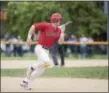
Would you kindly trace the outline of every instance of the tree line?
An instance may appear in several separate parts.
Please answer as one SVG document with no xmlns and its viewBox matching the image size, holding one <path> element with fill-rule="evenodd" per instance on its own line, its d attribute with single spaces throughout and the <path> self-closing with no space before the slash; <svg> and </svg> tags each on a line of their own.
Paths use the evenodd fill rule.
<svg viewBox="0 0 109 93">
<path fill-rule="evenodd" d="M 28 2 L 26 1 L 20 2 L 15 1 L 13 2 L 8 2 L 7 9 L 8 15 L 8 19 L 6 27 L 9 32 L 14 35 L 19 35 L 25 40 L 27 36 L 28 31 L 31 25 L 37 22 L 44 21 L 50 21 L 49 19 L 51 14 L 55 12 L 60 12 L 63 16 L 62 24 L 70 20 L 74 22 L 68 26 L 66 30 L 66 34 L 68 35 L 70 34 L 74 34 L 78 36 L 84 35 L 88 36 L 92 36 L 98 34 L 98 35 L 103 33 L 106 32 L 106 24 L 107 26 L 106 16 L 105 16 L 102 8 L 100 4 L 100 2 L 84 1 L 48 1 L 44 2 L 40 1 L 35 2 L 37 1 Z"/>
</svg>

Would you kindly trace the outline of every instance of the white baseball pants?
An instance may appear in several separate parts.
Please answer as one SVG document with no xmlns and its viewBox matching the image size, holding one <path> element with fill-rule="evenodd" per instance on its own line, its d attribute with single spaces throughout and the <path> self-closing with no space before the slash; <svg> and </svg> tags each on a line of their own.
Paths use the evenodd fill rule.
<svg viewBox="0 0 109 93">
<path fill-rule="evenodd" d="M 50 60 L 49 51 L 49 50 L 43 48 L 42 45 L 38 45 L 40 44 L 36 45 L 35 50 L 35 54 L 36 54 L 38 58 L 38 62 L 30 66 L 29 67 L 27 71 L 27 76 L 25 80 L 28 82 L 35 79 L 35 78 L 39 76 L 44 72 L 46 68 L 51 67 L 55 66 L 54 65 L 52 61 Z M 30 69 L 32 68 L 35 70 Z"/>
<path fill-rule="evenodd" d="M 40 44 L 36 45 L 35 50 L 35 54 L 37 55 L 39 64 L 41 64 L 46 67 L 52 67 L 53 66 L 53 62 L 50 60 L 49 51 L 49 50 L 43 48 L 42 45 L 38 45 Z"/>
</svg>

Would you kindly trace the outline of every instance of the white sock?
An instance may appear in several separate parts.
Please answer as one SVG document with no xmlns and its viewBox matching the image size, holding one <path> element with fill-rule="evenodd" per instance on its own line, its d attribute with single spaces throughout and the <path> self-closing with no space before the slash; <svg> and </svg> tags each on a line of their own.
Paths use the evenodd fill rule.
<svg viewBox="0 0 109 93">
<path fill-rule="evenodd" d="M 29 83 L 30 83 L 30 79 L 28 79 L 27 77 L 23 80 L 25 81 Z"/>
<path fill-rule="evenodd" d="M 31 75 L 31 74 L 34 70 L 36 68 L 31 65 L 29 65 L 26 73 L 26 78 L 23 80 L 29 83 L 27 84 L 30 85 L 31 81 L 30 79 Z M 32 66 L 33 69 L 31 69 Z"/>
</svg>

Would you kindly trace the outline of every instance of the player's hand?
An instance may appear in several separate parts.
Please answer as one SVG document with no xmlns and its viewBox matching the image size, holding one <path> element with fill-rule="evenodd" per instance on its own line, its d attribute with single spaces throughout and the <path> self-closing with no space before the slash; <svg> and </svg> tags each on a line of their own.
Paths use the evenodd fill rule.
<svg viewBox="0 0 109 93">
<path fill-rule="evenodd" d="M 27 43 L 30 47 L 32 44 L 32 40 L 31 39 L 27 39 Z"/>
</svg>

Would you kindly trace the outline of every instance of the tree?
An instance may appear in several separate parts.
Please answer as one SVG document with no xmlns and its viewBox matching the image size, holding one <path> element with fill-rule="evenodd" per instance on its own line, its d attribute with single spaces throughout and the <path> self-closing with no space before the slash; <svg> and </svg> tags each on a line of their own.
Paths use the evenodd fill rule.
<svg viewBox="0 0 109 93">
<path fill-rule="evenodd" d="M 71 1 L 65 2 L 61 2 L 51 1 L 53 2 L 48 1 L 46 2 L 8 2 L 8 18 L 7 27 L 9 32 L 10 30 L 10 33 L 20 35 L 22 36 L 22 38 L 26 39 L 28 31 L 31 25 L 36 22 L 45 21 L 49 21 L 49 18 L 52 13 L 56 12 L 60 12 L 63 16 L 64 18 L 62 23 L 67 22 L 65 21 L 72 20 L 73 22 L 73 23 L 69 25 L 66 32 L 67 34 L 71 34 L 73 33 L 79 36 L 83 34 L 87 35 L 92 36 L 95 34 L 100 34 L 98 33 L 106 32 L 106 18 L 103 14 L 103 12 L 101 8 L 97 7 L 97 5 L 93 2 L 77 2 Z"/>
<path fill-rule="evenodd" d="M 72 27 L 72 31 L 76 31 L 76 34 L 80 36 L 80 35 L 84 34 L 86 35 L 93 36 L 95 34 L 99 34 L 103 32 L 106 32 L 106 17 L 104 15 L 103 10 L 102 12 L 101 8 L 99 8 L 95 2 L 69 2 L 71 3 L 67 2 L 68 3 L 64 2 L 63 3 L 62 5 L 60 1 L 61 6 L 64 8 L 66 5 L 66 10 L 67 10 L 73 22 Z"/>
</svg>

